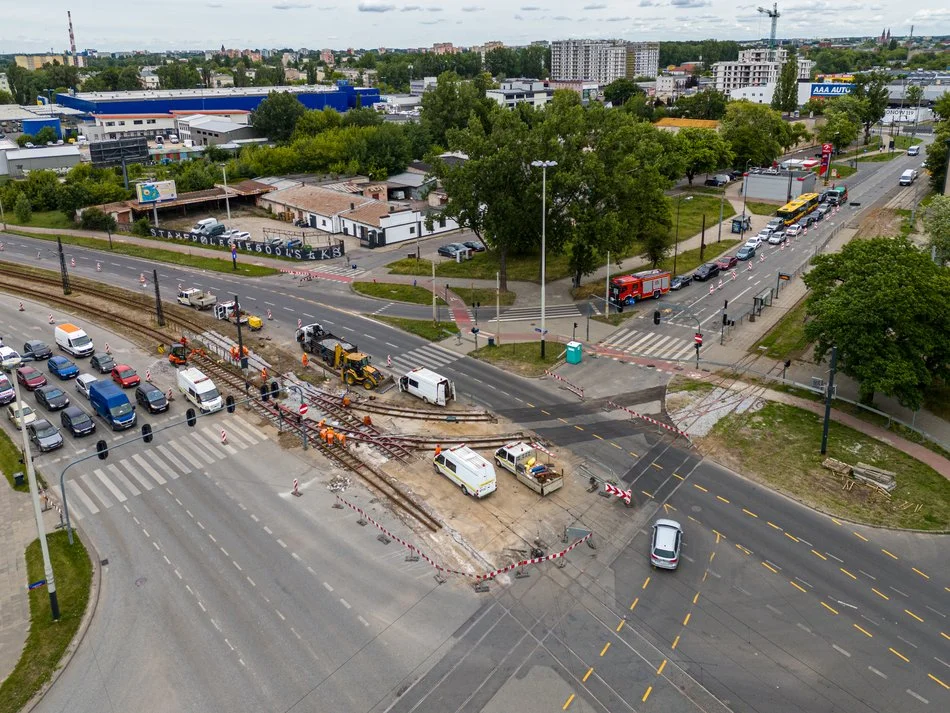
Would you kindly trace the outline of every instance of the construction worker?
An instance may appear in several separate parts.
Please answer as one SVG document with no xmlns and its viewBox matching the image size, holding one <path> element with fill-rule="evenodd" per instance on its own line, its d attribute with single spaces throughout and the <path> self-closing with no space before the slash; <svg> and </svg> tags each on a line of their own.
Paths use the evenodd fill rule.
<svg viewBox="0 0 950 713">
<path fill-rule="evenodd" d="M 338 440 L 340 445 L 344 448 L 346 447 L 346 435 L 343 433 L 339 433 L 338 436 Z"/>
<path fill-rule="evenodd" d="M 308 367 L 309 362 L 309 358 L 307 353 L 305 351 L 302 355 L 301 359 L 302 365 L 304 368 Z"/>
<path fill-rule="evenodd" d="M 262 383 L 267 381 L 268 376 L 267 367 L 262 367 L 261 372 L 261 379 Z"/>
<path fill-rule="evenodd" d="M 435 449 L 435 455 L 436 457 L 440 455 L 442 451 L 440 443 L 439 445 L 438 443 Z"/>
</svg>

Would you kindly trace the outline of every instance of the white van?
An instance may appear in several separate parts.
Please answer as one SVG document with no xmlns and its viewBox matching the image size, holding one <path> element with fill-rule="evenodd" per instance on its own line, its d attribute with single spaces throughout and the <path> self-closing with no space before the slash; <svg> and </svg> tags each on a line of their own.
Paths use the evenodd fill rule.
<svg viewBox="0 0 950 713">
<path fill-rule="evenodd" d="M 212 380 L 195 367 L 179 370 L 177 379 L 179 390 L 185 397 L 202 411 L 209 413 L 220 410 L 222 406 L 222 399 Z"/>
<path fill-rule="evenodd" d="M 60 349 L 75 357 L 84 357 L 92 355 L 95 350 L 94 344 L 90 337 L 78 326 L 69 323 L 65 323 L 55 327 L 54 333 L 55 341 Z"/>
<path fill-rule="evenodd" d="M 398 385 L 400 390 L 421 398 L 426 404 L 430 403 L 444 407 L 449 401 L 456 398 L 456 394 L 454 382 L 424 367 L 420 367 L 410 371 L 399 379 Z"/>
<path fill-rule="evenodd" d="M 467 446 L 461 445 L 441 452 L 435 456 L 433 461 L 436 472 L 442 474 L 461 488 L 463 493 L 481 499 L 496 490 L 496 476 L 494 468 L 490 462 Z"/>
<path fill-rule="evenodd" d="M 917 170 L 909 169 L 903 172 L 899 180 L 899 185 L 904 186 L 908 186 L 912 185 L 918 176 Z"/>
<path fill-rule="evenodd" d="M 198 221 L 192 228 L 192 232 L 196 232 L 198 233 L 203 232 L 207 228 L 209 228 L 217 223 L 219 221 L 215 218 L 207 218 Z"/>
<path fill-rule="evenodd" d="M 920 145 L 915 145 L 910 147 L 909 147 L 907 151 L 907 155 L 911 156 L 915 156 L 919 155 L 921 147 Z"/>
</svg>

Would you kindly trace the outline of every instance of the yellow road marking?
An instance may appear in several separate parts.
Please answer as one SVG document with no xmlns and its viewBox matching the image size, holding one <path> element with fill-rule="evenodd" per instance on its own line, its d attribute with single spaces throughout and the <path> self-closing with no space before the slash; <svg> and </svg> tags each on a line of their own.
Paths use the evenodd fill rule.
<svg viewBox="0 0 950 713">
<path fill-rule="evenodd" d="M 632 604 L 631 603 L 630 610 L 636 609 L 635 608 L 639 602 L 639 598 L 635 598 L 635 599 Z"/>
<path fill-rule="evenodd" d="M 663 506 L 665 513 L 669 513 L 670 509 L 675 510 L 675 508 L 667 503 L 664 503 Z"/>
<path fill-rule="evenodd" d="M 675 650 L 678 644 L 680 639 L 680 635 L 677 635 L 674 640 L 671 648 Z"/>
<path fill-rule="evenodd" d="M 616 443 L 611 443 L 612 446 L 618 449 L 622 449 L 622 447 Z"/>
<path fill-rule="evenodd" d="M 628 451 L 629 455 L 630 455 L 635 458 L 639 458 L 638 454 L 637 453 L 632 451 Z"/>
<path fill-rule="evenodd" d="M 807 590 L 806 590 L 795 582 L 790 580 L 790 584 L 797 589 L 804 593 L 807 593 Z"/>
<path fill-rule="evenodd" d="M 657 464 L 656 462 L 651 462 L 651 466 L 657 469 L 658 469 L 662 470 L 662 466 Z"/>
<path fill-rule="evenodd" d="M 729 500 L 721 496 L 717 495 L 716 498 L 721 501 L 728 504 L 731 502 Z"/>
<path fill-rule="evenodd" d="M 717 538 L 721 537 L 724 538 L 726 537 L 716 529 L 712 529 L 712 530 L 717 536 Z M 717 541 L 718 543 L 718 538 Z"/>
<path fill-rule="evenodd" d="M 646 702 L 650 695 L 653 689 L 653 687 L 652 686 L 648 686 L 642 698 L 642 702 Z"/>
<path fill-rule="evenodd" d="M 536 407 L 531 403 L 529 402 L 525 402 L 527 406 L 532 408 Z"/>
<path fill-rule="evenodd" d="M 543 409 L 540 409 L 541 413 L 542 413 L 546 415 L 551 415 L 549 412 Z"/>
<path fill-rule="evenodd" d="M 600 653 L 600 656 L 603 657 L 612 644 L 608 641 L 605 645 Z"/>
<path fill-rule="evenodd" d="M 823 560 L 827 561 L 828 558 L 820 553 L 813 549 L 812 548 L 811 552 Z"/>
<path fill-rule="evenodd" d="M 600 436 L 596 434 L 592 434 L 594 437 L 600 440 L 604 440 L 603 437 Z"/>
<path fill-rule="evenodd" d="M 876 589 L 872 587 L 872 592 L 873 592 L 879 596 L 886 600 L 889 600 L 889 597 Z"/>
<path fill-rule="evenodd" d="M 921 571 L 916 568 L 912 567 L 912 570 L 918 574 L 926 579 L 930 579 L 929 575 L 928 575 Z"/>
<path fill-rule="evenodd" d="M 642 588 L 644 591 L 647 587 L 650 581 L 650 576 L 648 576 L 645 580 L 642 586 Z"/>
<path fill-rule="evenodd" d="M 826 603 L 822 601 L 821 604 L 824 607 L 828 610 L 837 615 L 838 611 Z"/>
<path fill-rule="evenodd" d="M 928 677 L 946 689 L 950 690 L 950 685 L 947 684 L 938 678 L 928 673 Z"/>
<path fill-rule="evenodd" d="M 882 552 L 888 556 L 896 560 L 899 559 L 898 557 L 885 549 L 882 548 L 881 551 Z"/>
<path fill-rule="evenodd" d="M 641 491 L 646 497 L 651 498 L 653 498 L 653 495 L 647 491 L 643 490 Z"/>
<path fill-rule="evenodd" d="M 781 531 L 782 529 L 781 527 L 775 524 L 770 521 L 767 521 L 767 524 L 774 529 Z"/>
<path fill-rule="evenodd" d="M 591 666 L 582 679 L 582 682 L 585 683 L 588 679 L 594 670 Z"/>
<path fill-rule="evenodd" d="M 857 579 L 857 577 L 845 569 L 840 567 L 838 569 L 851 578 L 855 580 Z"/>
<path fill-rule="evenodd" d="M 683 624 L 682 624 L 684 627 L 687 626 L 689 621 L 691 617 L 691 612 L 688 612 L 684 619 Z"/>
<path fill-rule="evenodd" d="M 574 428 L 577 430 L 582 431 L 586 430 L 584 428 L 578 425 L 574 425 Z"/>
<path fill-rule="evenodd" d="M 870 638 L 873 638 L 873 635 L 863 628 L 857 624 L 853 624 L 854 628 L 855 628 L 863 633 Z"/>
<path fill-rule="evenodd" d="M 708 492 L 708 489 L 698 484 L 694 483 L 693 487 L 698 489 L 702 491 L 703 492 Z"/>
<path fill-rule="evenodd" d="M 626 620 L 621 619 L 615 631 L 618 632 L 623 628 L 625 621 Z"/>
<path fill-rule="evenodd" d="M 661 675 L 667 663 L 667 659 L 664 659 L 658 668 L 656 673 L 657 675 Z"/>
<path fill-rule="evenodd" d="M 942 636 L 947 639 L 950 640 L 950 635 L 944 632 L 941 632 L 941 636 Z"/>
<path fill-rule="evenodd" d="M 575 694 L 572 693 L 562 707 L 562 710 L 567 710 L 568 708 L 571 704 L 575 697 Z"/>
<path fill-rule="evenodd" d="M 700 595 L 700 594 L 698 591 L 694 596 L 693 601 L 694 606 L 697 602 Z"/>
<path fill-rule="evenodd" d="M 754 518 L 758 518 L 758 515 L 753 512 L 752 512 L 747 509 L 743 508 L 742 511 L 743 513 L 748 515 Z"/>
<path fill-rule="evenodd" d="M 834 518 L 831 518 L 832 521 L 837 525 L 841 526 L 842 524 L 840 521 Z"/>
<path fill-rule="evenodd" d="M 792 535 L 787 532 L 782 533 L 790 539 L 791 539 L 796 542 L 800 542 L 800 540 L 796 537 Z"/>
<path fill-rule="evenodd" d="M 910 616 L 915 619 L 922 623 L 925 621 L 920 617 L 909 610 L 905 609 L 904 611 Z"/>
<path fill-rule="evenodd" d="M 904 662 L 909 663 L 909 659 L 907 658 L 899 652 L 894 649 L 889 647 L 889 651 L 904 661 Z"/>
<path fill-rule="evenodd" d="M 696 524 L 701 524 L 699 520 L 690 515 L 687 515 L 688 519 L 692 521 L 698 523 Z"/>
<path fill-rule="evenodd" d="M 736 547 L 748 555 L 751 555 L 751 551 L 743 546 L 737 543 Z"/>
<path fill-rule="evenodd" d="M 704 584 L 706 580 L 708 575 L 708 571 L 704 571 L 702 581 Z"/>
<path fill-rule="evenodd" d="M 686 479 L 682 476 L 676 473 L 673 473 L 673 476 L 678 479 L 680 480 L 684 480 Z"/>
<path fill-rule="evenodd" d="M 711 562 L 714 560 L 716 553 L 714 550 L 710 555 L 709 560 Z"/>
<path fill-rule="evenodd" d="M 869 540 L 858 532 L 852 531 L 852 535 L 853 534 L 860 539 L 866 542 L 870 541 Z"/>
<path fill-rule="evenodd" d="M 772 566 L 765 562 L 760 563 L 768 569 L 774 573 L 778 574 L 778 570 L 774 569 Z"/>
<path fill-rule="evenodd" d="M 558 417 L 558 420 L 566 424 L 567 423 L 566 419 L 562 418 L 563 417 Z"/>
</svg>

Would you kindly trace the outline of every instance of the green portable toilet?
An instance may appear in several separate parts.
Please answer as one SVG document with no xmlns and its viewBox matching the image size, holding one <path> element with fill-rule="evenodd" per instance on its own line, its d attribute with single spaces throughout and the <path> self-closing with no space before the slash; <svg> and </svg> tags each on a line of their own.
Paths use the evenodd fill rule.
<svg viewBox="0 0 950 713">
<path fill-rule="evenodd" d="M 579 364 L 582 360 L 582 343 L 575 341 L 567 342 L 566 349 L 566 361 L 570 364 Z"/>
</svg>

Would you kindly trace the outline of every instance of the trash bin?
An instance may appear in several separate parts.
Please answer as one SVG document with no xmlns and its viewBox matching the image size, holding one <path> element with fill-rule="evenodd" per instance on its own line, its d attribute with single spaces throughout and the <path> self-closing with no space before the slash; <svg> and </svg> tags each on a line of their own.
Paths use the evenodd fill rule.
<svg viewBox="0 0 950 713">
<path fill-rule="evenodd" d="M 25 477 L 23 472 L 16 472 L 13 474 L 14 482 L 14 486 L 19 486 L 24 485 L 25 481 Z"/>
<path fill-rule="evenodd" d="M 490 336 L 488 338 L 488 346 L 490 347 L 494 347 L 495 345 L 495 338 Z"/>
<path fill-rule="evenodd" d="M 582 343 L 575 341 L 567 342 L 566 349 L 566 361 L 570 364 L 579 364 L 582 360 Z"/>
</svg>

